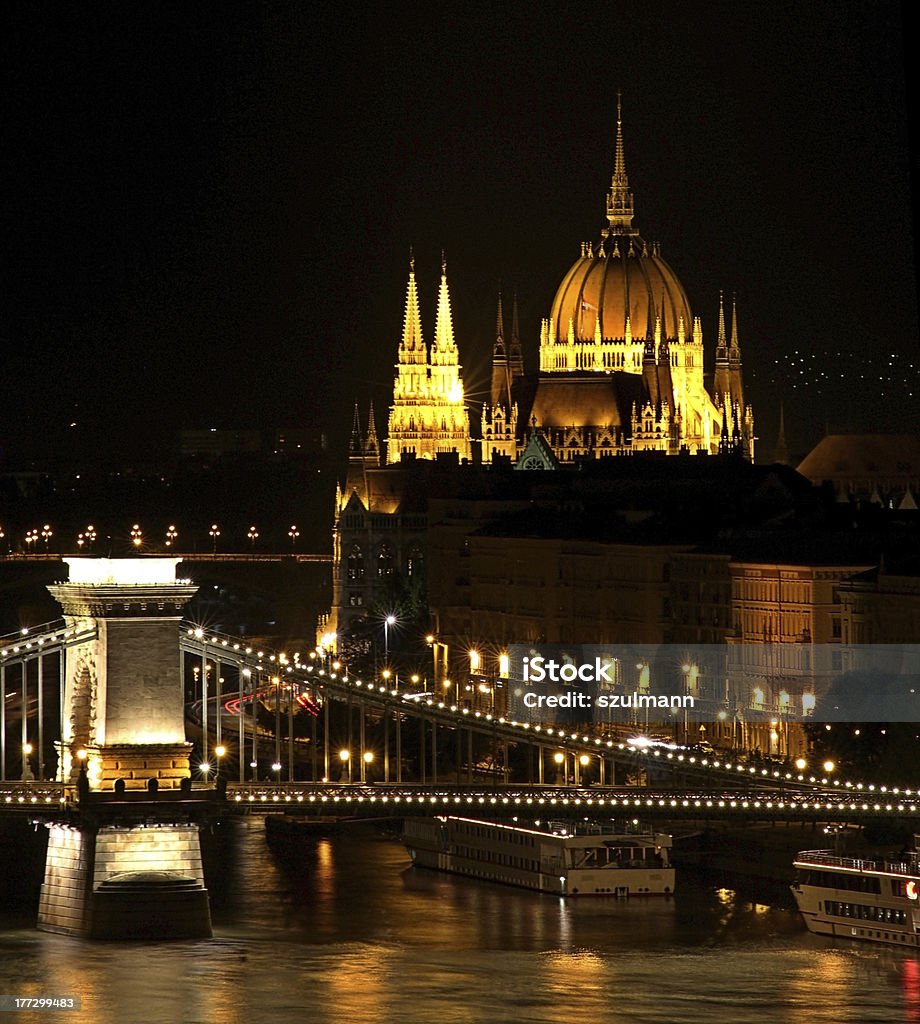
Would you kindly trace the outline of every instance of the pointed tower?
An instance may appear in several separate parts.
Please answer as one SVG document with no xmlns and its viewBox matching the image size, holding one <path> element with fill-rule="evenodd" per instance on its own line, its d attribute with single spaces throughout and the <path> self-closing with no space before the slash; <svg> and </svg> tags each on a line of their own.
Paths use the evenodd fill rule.
<svg viewBox="0 0 920 1024">
<path fill-rule="evenodd" d="M 607 217 L 611 235 L 638 235 L 638 231 L 632 225 L 634 214 L 634 202 L 626 171 L 623 139 L 622 122 L 621 93 L 617 92 L 617 121 L 615 155 L 615 164 L 607 200 Z"/>
<path fill-rule="evenodd" d="M 369 406 L 368 421 L 368 431 L 364 445 L 363 456 L 363 461 L 366 468 L 379 467 L 381 459 L 381 450 L 377 435 L 373 401 L 372 399 Z"/>
<path fill-rule="evenodd" d="M 496 331 L 496 338 L 493 346 L 492 373 L 490 400 L 493 407 L 500 405 L 510 406 L 510 378 L 508 358 L 505 340 L 502 301 L 501 291 L 499 291 L 497 308 Z"/>
<path fill-rule="evenodd" d="M 730 393 L 730 376 L 729 355 L 726 334 L 723 294 L 720 290 L 719 305 L 718 332 L 715 360 L 715 372 L 713 388 L 713 397 L 717 406 L 721 407 L 724 403 L 724 396 Z"/>
<path fill-rule="evenodd" d="M 730 391 L 733 400 L 741 409 L 745 407 L 743 390 L 741 357 L 737 318 L 737 305 L 736 298 L 733 294 L 732 313 L 732 329 L 730 346 L 728 350 L 728 356 Z"/>
<path fill-rule="evenodd" d="M 348 466 L 346 476 L 345 485 L 336 506 L 336 518 L 353 494 L 355 493 L 364 506 L 368 508 L 368 492 L 365 471 L 366 467 L 365 444 L 361 430 L 358 406 L 356 402 L 354 409 L 353 424 L 349 446 Z"/>
<path fill-rule="evenodd" d="M 524 366 L 521 340 L 520 335 L 517 297 L 516 290 L 513 295 L 511 338 L 508 353 L 508 362 L 510 377 L 512 383 L 524 375 Z"/>
<path fill-rule="evenodd" d="M 469 421 L 466 411 L 458 348 L 454 339 L 445 261 L 442 253 L 441 278 L 434 340 L 429 359 L 422 337 L 413 259 L 410 268 L 404 324 L 387 437 L 387 462 L 398 462 L 403 455 L 432 459 L 439 453 L 455 452 L 461 460 L 471 456 Z"/>
</svg>

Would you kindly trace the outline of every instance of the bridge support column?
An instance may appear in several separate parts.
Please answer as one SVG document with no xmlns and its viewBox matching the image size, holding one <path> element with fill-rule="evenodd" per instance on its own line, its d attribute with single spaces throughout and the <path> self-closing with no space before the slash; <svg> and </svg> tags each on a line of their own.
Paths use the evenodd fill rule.
<svg viewBox="0 0 920 1024">
<path fill-rule="evenodd" d="M 41 930 L 95 938 L 198 938 L 211 936 L 208 890 L 204 887 L 198 825 L 163 823 L 155 827 L 115 824 L 73 826 L 56 823 L 50 825 L 45 875 L 40 896 L 38 926 Z"/>
<path fill-rule="evenodd" d="M 91 637 L 66 649 L 61 739 L 58 745 L 58 779 L 76 784 L 81 797 L 78 823 L 52 823 L 39 911 L 40 929 L 101 938 L 190 938 L 211 936 L 208 895 L 203 878 L 198 828 L 184 802 L 171 803 L 156 796 L 159 789 L 176 789 L 189 775 L 190 744 L 185 739 L 184 696 L 177 626 L 183 609 L 198 587 L 174 578 L 178 558 L 105 559 L 67 558 L 70 580 L 47 588 L 62 605 L 67 627 Z M 115 790 L 119 780 L 126 790 L 146 790 L 150 793 L 90 793 L 90 789 Z"/>
</svg>

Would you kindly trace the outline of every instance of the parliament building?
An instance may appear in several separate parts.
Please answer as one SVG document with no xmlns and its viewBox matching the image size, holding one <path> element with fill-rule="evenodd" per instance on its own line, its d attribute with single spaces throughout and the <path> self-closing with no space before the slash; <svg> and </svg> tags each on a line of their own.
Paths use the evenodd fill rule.
<svg viewBox="0 0 920 1024">
<path fill-rule="evenodd" d="M 473 486 L 481 493 L 494 488 L 496 500 L 512 500 L 518 470 L 544 473 L 615 457 L 618 465 L 638 455 L 697 457 L 728 454 L 752 463 L 755 441 L 753 412 L 745 397 L 737 313 L 721 301 L 709 389 L 704 380 L 704 331 L 674 270 L 664 259 L 659 243 L 645 241 L 635 224 L 634 197 L 627 177 L 621 109 L 618 102 L 614 167 L 605 207 L 605 221 L 596 239 L 581 243 L 577 258 L 562 278 L 539 332 L 539 365 L 527 371 L 515 302 L 508 331 L 499 297 L 489 399 L 474 414 L 465 395 L 459 345 L 454 335 L 446 261 L 443 256 L 433 339 L 429 345 L 424 338 L 414 260 L 410 259 L 404 318 L 385 437 L 379 438 L 372 408 L 364 431 L 356 412 L 346 479 L 337 491 L 334 532 L 334 589 L 331 613 L 321 626 L 322 633 L 338 633 L 382 602 L 389 578 L 395 573 L 407 581 L 422 572 L 428 545 L 428 499 Z"/>
</svg>

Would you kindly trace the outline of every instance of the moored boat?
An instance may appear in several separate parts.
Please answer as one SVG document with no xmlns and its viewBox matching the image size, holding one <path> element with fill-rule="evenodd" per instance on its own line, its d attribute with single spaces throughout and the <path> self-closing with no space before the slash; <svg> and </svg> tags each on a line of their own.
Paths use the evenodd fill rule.
<svg viewBox="0 0 920 1024">
<path fill-rule="evenodd" d="M 593 823 L 573 823 L 555 821 L 499 822 L 452 816 L 405 819 L 403 841 L 415 865 L 561 895 L 666 896 L 675 892 L 675 871 L 670 862 L 671 836 L 660 833 L 628 834 Z"/>
<path fill-rule="evenodd" d="M 918 947 L 920 943 L 920 866 L 916 849 L 898 855 L 895 859 L 880 857 L 853 858 L 840 856 L 829 850 L 801 851 L 794 860 L 797 877 L 791 888 L 799 910 L 808 929 L 815 934 Z"/>
</svg>

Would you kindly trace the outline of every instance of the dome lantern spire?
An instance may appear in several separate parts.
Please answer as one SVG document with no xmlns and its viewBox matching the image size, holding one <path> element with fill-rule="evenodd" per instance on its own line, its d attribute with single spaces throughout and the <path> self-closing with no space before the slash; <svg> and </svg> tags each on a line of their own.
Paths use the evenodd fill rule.
<svg viewBox="0 0 920 1024">
<path fill-rule="evenodd" d="M 638 234 L 632 225 L 634 210 L 633 194 L 630 190 L 626 171 L 622 127 L 621 102 L 621 92 L 617 92 L 617 124 L 615 158 L 615 165 L 610 188 L 607 199 L 607 217 L 611 234 Z"/>
</svg>

